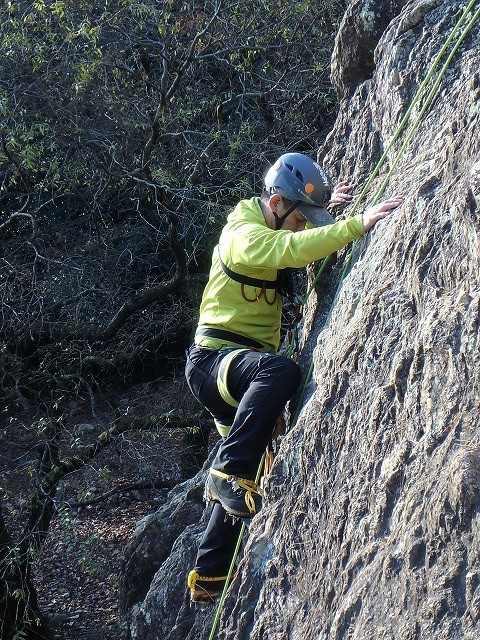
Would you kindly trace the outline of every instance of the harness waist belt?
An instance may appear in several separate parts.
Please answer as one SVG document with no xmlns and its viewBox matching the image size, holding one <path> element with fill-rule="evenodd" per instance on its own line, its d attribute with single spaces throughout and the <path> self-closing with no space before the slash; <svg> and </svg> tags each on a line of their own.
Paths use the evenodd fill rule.
<svg viewBox="0 0 480 640">
<path fill-rule="evenodd" d="M 239 334 L 225 330 L 205 327 L 199 327 L 196 332 L 195 336 L 196 338 L 203 337 L 208 337 L 225 340 L 246 346 L 255 349 L 263 349 L 265 345 L 255 340 Z"/>
</svg>

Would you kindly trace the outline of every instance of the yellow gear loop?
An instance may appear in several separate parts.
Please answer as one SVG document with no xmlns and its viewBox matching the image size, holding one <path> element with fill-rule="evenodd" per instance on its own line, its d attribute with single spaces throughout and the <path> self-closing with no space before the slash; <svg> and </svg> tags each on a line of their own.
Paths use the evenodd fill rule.
<svg viewBox="0 0 480 640">
<path fill-rule="evenodd" d="M 255 514 L 256 512 L 256 507 L 253 494 L 256 494 L 263 498 L 265 497 L 264 491 L 256 482 L 236 476 L 227 474 L 212 468 L 211 468 L 209 473 L 225 479 L 228 481 L 234 481 L 239 487 L 245 491 L 245 503 L 250 513 Z"/>
</svg>

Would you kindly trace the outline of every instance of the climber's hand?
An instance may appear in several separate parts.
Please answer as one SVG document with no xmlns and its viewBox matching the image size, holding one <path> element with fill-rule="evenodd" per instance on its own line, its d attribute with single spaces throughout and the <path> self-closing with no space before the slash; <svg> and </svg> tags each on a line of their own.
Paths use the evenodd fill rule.
<svg viewBox="0 0 480 640">
<path fill-rule="evenodd" d="M 354 186 L 345 181 L 341 181 L 335 186 L 330 200 L 328 204 L 333 205 L 343 205 L 348 203 L 352 200 L 353 196 L 349 193 Z"/>
<path fill-rule="evenodd" d="M 392 211 L 402 204 L 404 200 L 403 196 L 396 195 L 389 198 L 378 204 L 366 209 L 362 217 L 363 225 L 366 232 L 373 227 L 378 221 L 386 217 L 392 213 Z"/>
</svg>

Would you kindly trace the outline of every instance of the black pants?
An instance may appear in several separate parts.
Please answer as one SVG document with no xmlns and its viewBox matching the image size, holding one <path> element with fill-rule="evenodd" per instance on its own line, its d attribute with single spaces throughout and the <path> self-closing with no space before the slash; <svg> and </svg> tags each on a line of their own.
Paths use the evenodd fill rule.
<svg viewBox="0 0 480 640">
<path fill-rule="evenodd" d="M 187 353 L 186 378 L 191 391 L 213 416 L 223 424 L 231 424 L 229 435 L 222 441 L 212 466 L 218 470 L 249 479 L 254 479 L 260 462 L 273 431 L 277 419 L 300 384 L 301 378 L 300 368 L 292 361 L 282 356 L 250 351 L 238 355 L 230 365 L 227 382 L 229 393 L 240 403 L 237 408 L 231 407 L 221 397 L 217 387 L 217 377 L 218 369 L 225 352 L 195 347 L 191 347 Z M 195 569 L 202 576 L 224 576 L 229 568 L 240 525 L 232 523 L 221 506 L 216 503 L 199 548 Z"/>
</svg>

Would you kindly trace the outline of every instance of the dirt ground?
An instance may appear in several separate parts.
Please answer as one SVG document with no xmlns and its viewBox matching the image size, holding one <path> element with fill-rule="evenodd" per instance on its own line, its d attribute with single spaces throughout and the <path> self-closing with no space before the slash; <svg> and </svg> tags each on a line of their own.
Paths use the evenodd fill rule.
<svg viewBox="0 0 480 640">
<path fill-rule="evenodd" d="M 42 610 L 47 613 L 51 627 L 56 637 L 68 640 L 112 640 L 126 637 L 121 625 L 118 608 L 118 590 L 122 567 L 123 551 L 140 519 L 156 509 L 163 499 L 162 492 L 151 491 L 144 498 L 138 499 L 126 493 L 116 499 L 80 510 L 76 513 L 56 518 L 39 560 L 35 563 L 34 572 L 35 583 L 39 593 Z M 64 517 L 69 518 L 69 522 L 62 521 Z"/>
</svg>

